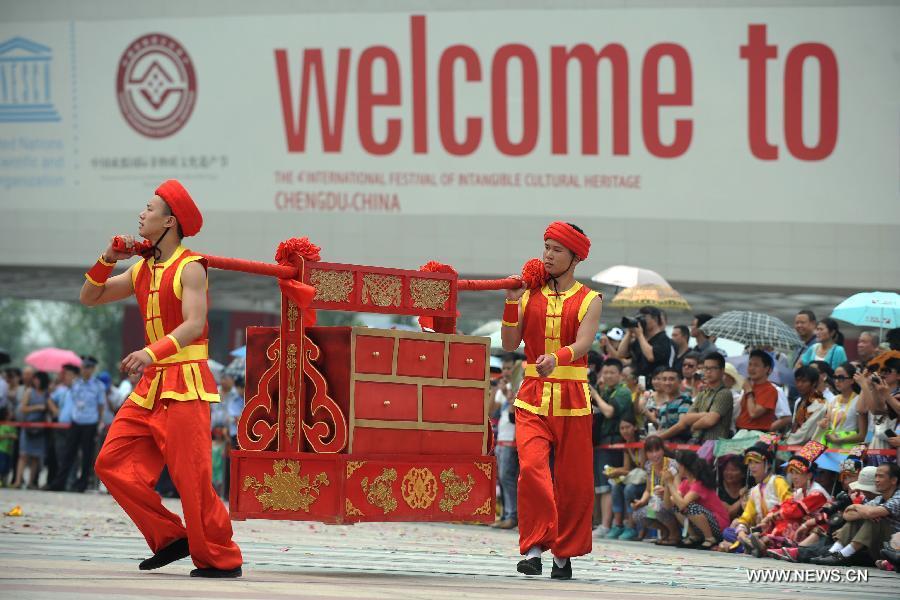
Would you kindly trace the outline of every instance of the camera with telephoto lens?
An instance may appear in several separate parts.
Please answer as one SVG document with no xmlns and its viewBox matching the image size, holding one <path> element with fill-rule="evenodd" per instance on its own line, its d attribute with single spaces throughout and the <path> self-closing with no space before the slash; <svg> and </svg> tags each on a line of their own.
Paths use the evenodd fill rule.
<svg viewBox="0 0 900 600">
<path fill-rule="evenodd" d="M 621 320 L 620 326 L 624 329 L 631 329 L 639 327 L 646 328 L 645 315 L 640 314 L 633 318 L 623 316 Z"/>
<path fill-rule="evenodd" d="M 822 509 L 822 512 L 826 515 L 830 517 L 836 513 L 840 513 L 852 503 L 850 496 L 845 492 L 841 492 L 834 498 L 833 502 Z"/>
</svg>

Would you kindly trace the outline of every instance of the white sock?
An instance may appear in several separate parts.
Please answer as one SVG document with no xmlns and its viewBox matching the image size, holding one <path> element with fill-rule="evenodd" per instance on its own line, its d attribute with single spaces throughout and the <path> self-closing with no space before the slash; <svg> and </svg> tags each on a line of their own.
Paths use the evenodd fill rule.
<svg viewBox="0 0 900 600">
<path fill-rule="evenodd" d="M 564 558 L 559 558 L 554 556 L 554 562 L 558 568 L 563 568 L 566 564 L 568 559 Z"/>
<path fill-rule="evenodd" d="M 542 553 L 542 549 L 538 546 L 534 546 L 528 550 L 526 554 L 526 559 L 530 559 L 536 557 L 540 557 Z"/>
<path fill-rule="evenodd" d="M 841 550 L 840 551 L 843 556 L 848 558 L 854 555 L 856 551 L 856 550 L 852 544 L 849 544 L 846 546 Z"/>
<path fill-rule="evenodd" d="M 838 542 L 835 542 L 829 550 L 830 553 L 836 552 L 840 552 L 843 550 L 843 546 Z"/>
</svg>

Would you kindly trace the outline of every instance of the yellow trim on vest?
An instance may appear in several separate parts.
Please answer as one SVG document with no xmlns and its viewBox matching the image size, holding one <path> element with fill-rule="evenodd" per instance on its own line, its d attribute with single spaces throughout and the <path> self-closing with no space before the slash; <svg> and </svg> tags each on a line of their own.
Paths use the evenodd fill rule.
<svg viewBox="0 0 900 600">
<path fill-rule="evenodd" d="M 521 306 L 523 310 L 525 309 L 530 298 L 530 294 L 531 290 L 529 289 L 524 292 L 522 297 L 521 298 Z"/>
<path fill-rule="evenodd" d="M 587 382 L 588 369 L 584 366 L 574 366 L 570 365 L 564 366 L 557 366 L 548 377 L 542 378 L 538 375 L 536 366 L 531 364 L 526 364 L 524 372 L 524 376 L 542 379 L 552 379 Z"/>
<path fill-rule="evenodd" d="M 195 361 L 208 360 L 208 344 L 193 344 L 184 347 L 175 354 L 164 359 L 156 364 L 162 365 Z"/>
<path fill-rule="evenodd" d="M 132 267 L 131 274 L 132 286 L 133 290 L 136 289 L 136 280 L 140 270 L 145 263 L 146 262 L 144 258 L 142 258 Z"/>
<path fill-rule="evenodd" d="M 181 278 L 184 266 L 189 263 L 201 260 L 204 257 L 197 255 L 189 256 L 179 263 L 174 276 L 173 285 L 175 295 L 179 300 L 182 299 L 183 288 Z"/>
<path fill-rule="evenodd" d="M 585 297 L 582 302 L 578 312 L 578 319 L 579 323 L 583 320 L 590 305 L 594 298 L 601 296 L 598 292 L 594 291 L 590 291 Z"/>
<path fill-rule="evenodd" d="M 590 401 L 590 394 L 587 383 L 583 383 L 582 385 L 585 397 L 585 408 L 565 409 L 561 408 L 561 395 L 554 401 L 553 410 L 553 414 L 556 416 L 582 416 L 591 414 Z"/>
</svg>

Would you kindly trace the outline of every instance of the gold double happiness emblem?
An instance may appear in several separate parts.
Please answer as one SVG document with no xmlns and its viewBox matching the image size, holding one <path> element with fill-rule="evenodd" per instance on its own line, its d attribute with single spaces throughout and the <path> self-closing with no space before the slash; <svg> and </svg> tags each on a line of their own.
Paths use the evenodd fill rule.
<svg viewBox="0 0 900 600">
<path fill-rule="evenodd" d="M 402 482 L 401 489 L 402 497 L 411 508 L 416 509 L 427 509 L 435 500 L 437 493 L 437 480 L 429 468 L 411 468 L 405 476 Z"/>
</svg>

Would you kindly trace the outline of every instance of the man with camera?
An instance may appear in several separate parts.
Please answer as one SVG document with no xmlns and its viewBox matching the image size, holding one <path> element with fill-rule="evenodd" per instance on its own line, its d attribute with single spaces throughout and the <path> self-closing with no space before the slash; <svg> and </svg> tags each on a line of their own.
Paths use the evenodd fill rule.
<svg viewBox="0 0 900 600">
<path fill-rule="evenodd" d="M 651 374 L 659 367 L 671 367 L 675 358 L 675 347 L 671 340 L 666 334 L 663 323 L 663 317 L 661 311 L 652 305 L 641 308 L 635 318 L 623 317 L 621 325 L 626 332 L 617 349 L 617 355 L 619 359 L 630 358 L 638 376 L 644 375 L 648 380 Z"/>
</svg>

